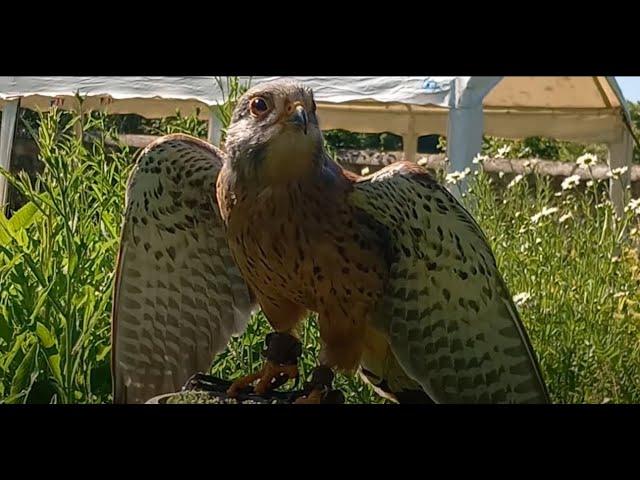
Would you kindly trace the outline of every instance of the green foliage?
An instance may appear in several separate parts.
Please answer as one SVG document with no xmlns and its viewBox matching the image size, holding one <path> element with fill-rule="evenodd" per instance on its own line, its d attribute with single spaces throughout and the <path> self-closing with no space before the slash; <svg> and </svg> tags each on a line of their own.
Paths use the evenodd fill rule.
<svg viewBox="0 0 640 480">
<path fill-rule="evenodd" d="M 402 137 L 388 133 L 371 134 L 361 133 L 356 133 L 343 130 L 331 130 L 324 132 L 325 140 L 333 149 L 366 149 L 390 151 L 402 151 Z"/>
<path fill-rule="evenodd" d="M 632 203 L 622 220 L 614 222 L 612 205 L 608 200 L 606 182 L 555 192 L 546 178 L 530 175 L 505 187 L 496 188 L 495 181 L 481 171 L 472 183 L 472 189 L 467 199 L 479 223 L 487 234 L 494 249 L 498 264 L 512 293 L 518 300 L 520 312 L 538 356 L 554 402 L 565 403 L 636 403 L 640 401 L 640 297 L 640 259 L 637 248 L 639 207 Z"/>
<path fill-rule="evenodd" d="M 223 142 L 226 135 L 226 129 L 230 123 L 235 108 L 239 99 L 250 87 L 250 82 L 246 83 L 241 83 L 237 77 L 225 77 L 224 81 L 218 76 L 216 80 L 218 87 L 223 94 L 223 104 L 216 109 L 215 113 L 222 125 L 223 129 L 221 138 Z"/>
<path fill-rule="evenodd" d="M 201 138 L 206 138 L 208 129 L 208 121 L 199 119 L 201 113 L 199 107 L 192 115 L 183 115 L 177 109 L 175 116 L 161 118 L 161 119 L 146 120 L 141 126 L 141 130 L 144 134 L 155 135 L 159 136 L 176 133 L 189 134 Z"/>
<path fill-rule="evenodd" d="M 505 158 L 522 159 L 533 158 L 572 162 L 583 153 L 594 153 L 603 163 L 606 159 L 608 154 L 605 146 L 596 144 L 586 145 L 540 137 L 532 137 L 516 140 L 484 136 L 481 153 L 491 158 Z M 439 143 L 439 147 L 442 151 L 446 151 L 447 139 L 441 136 Z"/>
<path fill-rule="evenodd" d="M 29 202 L 8 220 L 0 248 L 0 357 L 0 397 L 7 403 L 81 403 L 107 401 L 110 394 L 109 358 L 111 289 L 125 185 L 131 162 L 128 149 L 108 150 L 102 141 L 85 146 L 73 131 L 78 118 L 63 118 L 63 113 L 54 111 L 40 117 L 38 129 L 32 132 L 37 141 L 45 171 L 33 182 L 25 173 L 9 179 Z M 85 117 L 83 129 L 104 129 L 104 119 L 99 115 Z"/>
</svg>

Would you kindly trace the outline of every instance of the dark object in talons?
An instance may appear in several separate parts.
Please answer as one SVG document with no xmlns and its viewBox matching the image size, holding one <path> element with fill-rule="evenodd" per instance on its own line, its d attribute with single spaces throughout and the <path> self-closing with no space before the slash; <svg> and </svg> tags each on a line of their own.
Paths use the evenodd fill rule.
<svg viewBox="0 0 640 480">
<path fill-rule="evenodd" d="M 315 368 L 312 372 L 310 381 L 305 383 L 302 393 L 298 398 L 303 396 L 307 397 L 314 391 L 320 391 L 321 395 L 320 404 L 342 404 L 346 401 L 344 395 L 341 391 L 332 389 L 333 381 L 335 377 L 334 373 L 331 368 L 322 365 Z"/>
<path fill-rule="evenodd" d="M 329 367 L 325 366 L 317 366 L 312 372 L 311 378 L 309 384 L 310 386 L 314 387 L 329 388 L 332 386 L 333 382 L 335 376 L 333 371 Z"/>
<path fill-rule="evenodd" d="M 331 389 L 333 382 L 334 378 L 334 374 L 332 370 L 328 367 L 324 366 L 317 366 L 312 372 L 310 381 L 305 383 L 303 390 L 306 394 L 310 393 L 314 389 L 319 389 L 323 391 L 327 391 Z"/>
<path fill-rule="evenodd" d="M 191 377 L 182 389 L 182 392 L 194 391 L 207 392 L 222 399 L 231 398 L 227 394 L 227 389 L 231 386 L 232 382 L 208 375 L 198 373 Z M 253 386 L 248 386 L 239 391 L 236 397 L 238 403 L 242 403 L 248 400 L 254 403 L 265 403 L 288 404 L 294 401 L 299 392 L 284 392 L 270 391 L 261 395 L 255 394 Z M 281 384 L 286 382 L 286 378 L 281 378 L 273 383 Z M 285 374 L 280 377 L 286 377 Z"/>
<path fill-rule="evenodd" d="M 320 404 L 345 404 L 345 397 L 342 391 L 338 390 L 329 390 L 323 397 Z"/>
<path fill-rule="evenodd" d="M 280 365 L 297 365 L 298 360 L 302 353 L 302 343 L 295 337 L 286 333 L 271 332 L 266 336 L 265 341 L 266 348 L 263 352 L 264 357 L 275 364 Z"/>
</svg>

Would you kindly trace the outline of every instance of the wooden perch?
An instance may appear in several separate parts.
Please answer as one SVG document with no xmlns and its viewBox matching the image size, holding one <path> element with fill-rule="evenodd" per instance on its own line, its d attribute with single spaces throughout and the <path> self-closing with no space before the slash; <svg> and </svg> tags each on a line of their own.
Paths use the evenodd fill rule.
<svg viewBox="0 0 640 480">
<path fill-rule="evenodd" d="M 604 180 L 608 178 L 609 166 L 601 163 L 591 166 L 591 175 L 589 169 L 580 167 L 575 163 L 536 159 L 505 159 L 491 158 L 483 161 L 483 168 L 487 173 L 526 174 L 535 172 L 541 175 L 556 177 L 568 177 L 576 174 L 582 179 Z M 345 149 L 336 151 L 337 158 L 340 163 L 350 165 L 382 167 L 403 159 L 403 152 L 385 152 L 361 150 L 349 150 Z M 433 170 L 442 170 L 445 165 L 445 155 L 417 155 L 416 161 L 427 168 Z M 640 165 L 633 165 L 630 169 L 631 181 L 635 182 L 640 181 Z"/>
</svg>

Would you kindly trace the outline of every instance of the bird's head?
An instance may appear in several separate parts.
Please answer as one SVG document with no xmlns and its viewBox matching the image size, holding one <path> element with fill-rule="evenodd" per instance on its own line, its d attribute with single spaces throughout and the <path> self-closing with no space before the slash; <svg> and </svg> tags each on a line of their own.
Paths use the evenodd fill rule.
<svg viewBox="0 0 640 480">
<path fill-rule="evenodd" d="M 316 115 L 316 106 L 311 89 L 291 81 L 279 80 L 251 88 L 239 100 L 233 114 L 227 133 L 225 148 L 232 168 L 239 178 L 265 185 L 288 182 L 312 173 L 321 161 L 323 152 L 323 139 Z"/>
</svg>

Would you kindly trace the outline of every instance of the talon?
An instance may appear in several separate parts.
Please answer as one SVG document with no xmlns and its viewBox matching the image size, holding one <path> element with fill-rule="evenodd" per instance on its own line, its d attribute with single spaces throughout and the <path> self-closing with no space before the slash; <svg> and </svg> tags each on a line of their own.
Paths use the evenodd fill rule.
<svg viewBox="0 0 640 480">
<path fill-rule="evenodd" d="M 298 376 L 297 362 L 302 350 L 300 341 L 295 337 L 286 333 L 279 333 L 275 332 L 268 334 L 265 340 L 266 348 L 263 353 L 266 359 L 266 362 L 260 371 L 248 375 L 237 380 L 231 385 L 227 391 L 227 395 L 231 397 L 237 396 L 240 391 L 252 384 L 255 380 L 259 380 L 254 389 L 255 394 L 261 395 L 272 389 L 279 387 L 287 381 Z"/>
<path fill-rule="evenodd" d="M 333 390 L 332 385 L 334 377 L 333 371 L 328 366 L 318 366 L 313 370 L 310 381 L 305 386 L 306 395 L 300 397 L 294 401 L 294 404 L 311 404 L 344 403 L 344 395 L 338 390 Z"/>
<path fill-rule="evenodd" d="M 256 379 L 260 378 L 262 374 L 262 369 L 261 371 L 242 377 L 233 382 L 226 392 L 229 397 L 236 397 L 242 389 L 252 384 Z"/>
<path fill-rule="evenodd" d="M 316 388 L 311 391 L 308 395 L 301 397 L 295 400 L 294 404 L 321 404 L 323 399 L 323 390 Z"/>
<path fill-rule="evenodd" d="M 279 377 L 283 374 L 287 377 L 287 380 L 295 378 L 298 376 L 298 370 L 296 365 L 276 365 L 271 362 L 267 362 L 264 366 L 260 380 L 254 390 L 256 394 L 261 395 L 265 393 L 272 388 L 272 380 L 279 381 Z"/>
</svg>

